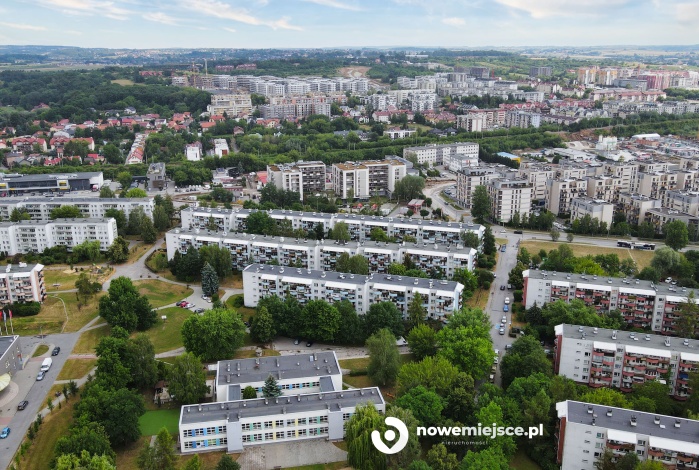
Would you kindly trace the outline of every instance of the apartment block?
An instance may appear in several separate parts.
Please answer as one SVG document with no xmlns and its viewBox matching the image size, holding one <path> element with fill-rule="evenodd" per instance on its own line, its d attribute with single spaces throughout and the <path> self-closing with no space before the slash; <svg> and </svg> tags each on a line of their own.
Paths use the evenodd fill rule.
<svg viewBox="0 0 699 470">
<path fill-rule="evenodd" d="M 656 233 L 661 234 L 665 225 L 670 222 L 679 221 L 688 226 L 689 230 L 689 233 L 694 234 L 699 226 L 699 216 L 694 215 L 665 207 L 659 207 L 661 208 L 650 209 L 647 213 L 647 220 L 654 226 Z"/>
<path fill-rule="evenodd" d="M 457 172 L 456 197 L 457 201 L 467 208 L 471 208 L 471 200 L 473 193 L 478 186 L 485 186 L 491 181 L 501 178 L 505 176 L 504 170 L 498 168 L 482 167 L 467 168 Z"/>
<path fill-rule="evenodd" d="M 73 198 L 65 197 L 37 198 L 29 197 L 25 198 L 10 198 L 0 199 L 0 219 L 9 220 L 12 212 L 15 209 L 26 211 L 31 216 L 31 220 L 42 221 L 50 221 L 51 210 L 66 205 L 78 206 L 84 218 L 104 218 L 107 210 L 116 209 L 124 212 L 127 217 L 136 207 L 141 207 L 146 215 L 151 218 L 154 207 L 154 200 L 149 198 Z"/>
<path fill-rule="evenodd" d="M 532 200 L 544 201 L 546 194 L 546 182 L 555 177 L 555 171 L 553 167 L 547 164 L 542 164 L 538 162 L 523 162 L 518 171 L 518 176 L 522 178 L 527 179 L 532 186 Z M 457 193 L 458 191 L 458 184 L 457 186 Z"/>
<path fill-rule="evenodd" d="M 588 215 L 593 219 L 597 219 L 601 223 L 606 223 L 608 228 L 612 226 L 613 218 L 614 204 L 608 202 L 603 199 L 598 199 L 587 197 L 580 197 L 572 199 L 571 203 L 571 222 L 578 219 L 581 219 Z"/>
<path fill-rule="evenodd" d="M 646 196 L 625 192 L 619 194 L 617 210 L 626 214 L 627 222 L 632 225 L 636 225 L 648 221 L 648 212 L 653 209 L 660 208 L 663 202 L 658 199 L 652 199 Z"/>
<path fill-rule="evenodd" d="M 567 302 L 577 299 L 601 313 L 607 313 L 618 309 L 629 326 L 647 329 L 665 335 L 675 335 L 677 330 L 678 312 L 688 296 L 688 289 L 663 283 L 655 284 L 651 281 L 647 281 L 580 274 L 547 272 L 538 270 L 525 270 L 524 275 L 523 302 L 526 308 L 560 300 Z"/>
<path fill-rule="evenodd" d="M 403 243 L 388 243 L 368 241 L 342 243 L 331 240 L 309 240 L 248 234 L 232 233 L 224 234 L 196 229 L 189 230 L 177 228 L 166 233 L 167 259 L 172 259 L 177 251 L 184 255 L 191 246 L 198 249 L 204 246 L 214 244 L 231 251 L 232 268 L 241 271 L 251 263 L 274 263 L 283 266 L 329 271 L 336 271 L 337 260 L 343 252 L 351 256 L 358 255 L 367 257 L 370 273 L 386 273 L 391 263 L 403 263 L 407 255 L 418 270 L 434 274 L 434 277 L 452 277 L 456 269 L 466 269 L 470 271 L 474 270 L 477 253 L 475 249 L 458 245 Z"/>
<path fill-rule="evenodd" d="M 541 124 L 541 113 L 517 110 L 507 111 L 505 122 L 506 127 L 530 128 L 529 127 L 539 128 Z"/>
<path fill-rule="evenodd" d="M 624 191 L 628 190 L 629 188 L 623 186 L 622 178 L 611 176 L 599 175 L 601 176 L 588 177 L 587 190 L 587 196 L 599 200 L 604 200 L 615 204 L 619 202 L 619 194 Z"/>
<path fill-rule="evenodd" d="M 532 77 L 550 77 L 552 74 L 552 67 L 548 66 L 532 66 L 531 68 L 530 66 L 529 76 Z"/>
<path fill-rule="evenodd" d="M 231 117 L 246 116 L 252 112 L 252 105 L 250 93 L 233 93 L 229 90 L 224 90 L 220 92 L 212 92 L 210 105 L 207 106 L 207 111 L 212 115 L 223 115 L 224 113 Z"/>
<path fill-rule="evenodd" d="M 334 228 L 339 221 L 347 224 L 352 241 L 368 241 L 371 230 L 376 227 L 381 228 L 389 236 L 400 242 L 404 241 L 404 236 L 409 234 L 417 243 L 458 245 L 464 232 L 474 232 L 481 240 L 485 230 L 483 226 L 477 224 L 422 220 L 349 214 L 340 214 L 297 212 L 289 210 L 273 210 L 268 212 L 271 218 L 278 222 L 289 221 L 292 228 L 308 231 L 315 228 L 318 224 L 322 224 L 324 231 Z M 181 210 L 181 224 L 183 229 L 206 229 L 213 226 L 224 232 L 243 232 L 247 230 L 246 218 L 256 210 L 244 209 L 236 209 L 187 207 Z"/>
<path fill-rule="evenodd" d="M 603 175 L 614 178 L 614 179 L 619 178 L 620 180 L 619 184 L 622 192 L 630 192 L 634 185 L 637 175 L 640 166 L 635 162 L 627 162 L 621 163 L 608 161 L 603 163 Z"/>
<path fill-rule="evenodd" d="M 386 274 L 372 274 L 368 276 L 261 264 L 251 264 L 243 270 L 244 302 L 246 307 L 256 307 L 260 299 L 270 296 L 294 297 L 302 306 L 311 300 L 330 300 L 334 301 L 347 300 L 352 303 L 358 314 L 366 314 L 372 304 L 387 301 L 393 302 L 405 318 L 408 305 L 416 295 L 421 295 L 422 305 L 428 318 L 439 319 L 451 314 L 459 309 L 461 296 L 464 286 L 454 281 L 436 280 Z"/>
<path fill-rule="evenodd" d="M 634 387 L 650 381 L 660 381 L 668 386 L 668 394 L 679 400 L 686 400 L 691 393 L 688 383 L 689 374 L 698 370 L 699 362 L 699 355 L 696 351 L 699 341 L 658 335 L 561 324 L 555 327 L 554 373 L 592 387 L 605 387 L 616 388 L 624 392 L 631 392 Z"/>
<path fill-rule="evenodd" d="M 457 115 L 457 123 L 456 127 L 460 129 L 464 129 L 468 132 L 481 132 L 486 130 L 487 118 L 485 113 L 470 113 L 463 115 Z"/>
<path fill-rule="evenodd" d="M 44 249 L 56 246 L 66 246 L 69 251 L 75 246 L 86 241 L 100 241 L 100 251 L 106 251 L 112 244 L 118 235 L 115 218 L 81 218 L 79 219 L 58 219 L 48 222 L 40 221 L 0 222 L 0 250 L 9 255 L 29 253 L 42 253 Z"/>
<path fill-rule="evenodd" d="M 308 196 L 325 191 L 326 185 L 326 167 L 324 163 L 320 161 L 312 161 L 308 162 L 300 161 L 292 164 L 276 164 L 267 166 L 268 184 L 273 184 L 278 188 L 284 190 L 298 192 L 302 201 Z"/>
<path fill-rule="evenodd" d="M 634 192 L 655 199 L 662 199 L 666 191 L 677 189 L 677 183 L 678 180 L 676 172 L 667 172 L 663 171 L 651 172 L 645 172 L 639 171 L 635 183 Z"/>
<path fill-rule="evenodd" d="M 9 264 L 2 270 L 0 270 L 0 305 L 4 306 L 10 304 L 18 302 L 43 302 L 46 297 L 46 290 L 44 280 L 43 270 L 44 266 L 39 264 L 29 266 L 25 263 L 20 263 L 17 265 Z"/>
<path fill-rule="evenodd" d="M 663 200 L 663 206 L 671 210 L 682 212 L 695 216 L 699 215 L 699 192 L 693 191 L 686 191 L 670 190 L 665 192 Z"/>
<path fill-rule="evenodd" d="M 594 470 L 596 462 L 606 449 L 611 450 L 617 460 L 628 453 L 634 453 L 641 462 L 648 460 L 658 462 L 666 469 L 695 468 L 699 465 L 699 446 L 694 438 L 699 432 L 699 421 L 594 404 L 570 401 L 556 403 L 558 422 L 556 435 L 557 441 L 557 461 L 563 470 Z"/>
<path fill-rule="evenodd" d="M 364 199 L 376 196 L 390 196 L 395 189 L 395 184 L 407 175 L 407 168 L 405 163 L 395 159 L 386 159 L 384 160 L 337 163 L 332 165 L 332 181 L 335 194 L 342 199 Z"/>
<path fill-rule="evenodd" d="M 466 166 L 470 167 L 477 166 L 478 162 L 478 144 L 469 142 L 460 142 L 451 144 L 430 144 L 425 146 L 413 147 L 406 147 L 403 151 L 403 158 L 408 159 L 413 156 L 417 159 L 417 163 L 431 166 L 448 165 L 451 161 L 450 157 L 453 155 L 457 156 L 455 162 L 459 162 L 462 167 Z M 465 160 L 466 164 L 460 163 Z"/>
<path fill-rule="evenodd" d="M 513 180 L 505 179 L 495 179 L 490 181 L 486 184 L 486 188 L 490 197 L 491 205 L 491 215 L 495 221 L 509 223 L 515 214 L 519 214 L 521 217 L 530 214 L 533 189 L 533 186 L 525 179 L 517 179 Z"/>
<path fill-rule="evenodd" d="M 463 144 L 454 149 L 450 152 L 444 151 L 443 160 L 443 164 L 449 168 L 449 170 L 456 172 L 464 169 L 478 166 L 479 144 L 475 143 L 470 143 L 466 144 Z"/>
<path fill-rule="evenodd" d="M 585 196 L 587 193 L 587 187 L 588 181 L 585 179 L 556 179 L 547 181 L 546 192 L 546 209 L 556 215 L 570 213 L 571 209 L 571 203 L 574 198 Z"/>
</svg>

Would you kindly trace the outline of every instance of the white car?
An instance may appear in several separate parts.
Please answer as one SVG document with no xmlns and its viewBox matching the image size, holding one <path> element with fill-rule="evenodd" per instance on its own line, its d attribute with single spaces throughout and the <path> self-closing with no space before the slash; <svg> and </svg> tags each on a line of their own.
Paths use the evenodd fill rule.
<svg viewBox="0 0 699 470">
<path fill-rule="evenodd" d="M 504 324 L 507 323 L 507 319 L 506 315 L 503 315 L 502 319 L 502 323 Z"/>
<path fill-rule="evenodd" d="M 499 232 L 501 233 L 506 233 L 506 229 L 505 231 L 504 229 Z"/>
<path fill-rule="evenodd" d="M 510 301 L 509 297 L 506 297 L 505 300 L 505 304 L 509 304 L 510 302 Z"/>
</svg>

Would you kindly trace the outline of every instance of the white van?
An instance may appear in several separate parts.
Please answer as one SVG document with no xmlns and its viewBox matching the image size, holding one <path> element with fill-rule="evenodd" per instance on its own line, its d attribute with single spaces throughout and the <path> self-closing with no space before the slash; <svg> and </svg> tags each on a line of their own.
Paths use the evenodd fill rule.
<svg viewBox="0 0 699 470">
<path fill-rule="evenodd" d="M 44 372 L 48 371 L 50 368 L 52 364 L 52 359 L 50 358 L 45 358 L 42 363 L 40 370 Z"/>
</svg>

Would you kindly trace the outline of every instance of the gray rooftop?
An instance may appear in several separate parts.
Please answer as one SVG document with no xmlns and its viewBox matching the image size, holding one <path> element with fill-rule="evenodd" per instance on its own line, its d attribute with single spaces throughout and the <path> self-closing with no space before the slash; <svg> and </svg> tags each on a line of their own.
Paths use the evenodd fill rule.
<svg viewBox="0 0 699 470">
<path fill-rule="evenodd" d="M 546 271 L 530 269 L 528 272 L 528 277 L 534 279 L 545 279 L 555 282 L 581 283 L 586 284 L 618 288 L 641 289 L 648 291 L 651 295 L 664 295 L 682 297 L 687 297 L 690 291 L 686 288 L 672 285 L 664 282 L 653 283 L 652 281 L 640 280 L 632 278 L 622 278 L 603 276 L 599 276 L 571 273 Z"/>
<path fill-rule="evenodd" d="M 0 336 L 0 357 L 2 357 L 5 352 L 11 347 L 14 342 L 14 341 L 19 339 L 19 336 Z"/>
<path fill-rule="evenodd" d="M 102 172 L 75 172 L 77 173 L 45 174 L 16 175 L 0 174 L 0 180 L 11 181 L 43 181 L 55 179 L 87 179 L 102 175 Z"/>
<path fill-rule="evenodd" d="M 287 395 L 274 399 L 255 399 L 182 406 L 180 420 L 180 424 L 191 424 L 224 420 L 235 422 L 242 418 L 261 417 L 328 409 L 334 411 L 355 407 L 359 404 L 370 402 L 383 405 L 385 403 L 378 386 L 369 388 L 355 389 L 335 392 L 298 395 Z"/>
<path fill-rule="evenodd" d="M 32 271 L 36 266 L 41 266 L 43 269 L 43 265 L 36 263 L 32 264 L 21 263 L 17 264 L 8 264 L 4 267 L 0 269 L 0 276 L 5 273 L 28 273 Z"/>
<path fill-rule="evenodd" d="M 699 443 L 699 421 L 654 414 L 619 408 L 573 401 L 568 401 L 568 416 L 566 420 L 582 424 L 591 425 L 594 418 L 596 427 L 623 431 L 686 442 Z M 636 417 L 637 426 L 631 426 L 631 417 Z M 655 417 L 660 418 L 660 424 L 655 424 Z M 612 416 L 608 416 L 608 409 L 612 412 Z M 681 427 L 674 426 L 677 421 Z M 589 413 L 590 406 L 593 412 Z"/>
<path fill-rule="evenodd" d="M 340 368 L 334 352 L 318 352 L 314 354 L 303 354 L 220 361 L 218 362 L 217 385 L 241 384 L 264 381 L 269 375 L 273 375 L 277 380 L 306 377 L 316 377 L 339 374 Z"/>
<path fill-rule="evenodd" d="M 14 205 L 22 203 L 32 204 L 55 203 L 59 203 L 62 205 L 71 205 L 96 203 L 103 204 L 122 204 L 150 202 L 152 200 L 148 198 L 110 198 L 88 197 L 15 197 L 8 199 L 9 198 L 0 199 L 0 205 L 6 205 L 10 204 Z"/>
<path fill-rule="evenodd" d="M 685 352 L 699 354 L 699 340 L 670 337 L 662 335 L 642 333 L 636 333 L 625 331 L 620 331 L 602 328 L 584 327 L 576 325 L 563 324 L 563 337 L 568 338 L 577 339 L 581 338 L 584 332 L 586 340 L 657 349 L 670 351 Z M 617 339 L 612 339 L 614 335 Z M 669 342 L 670 346 L 665 345 Z"/>
<path fill-rule="evenodd" d="M 79 224 L 90 224 L 105 223 L 111 219 L 109 218 L 58 218 L 60 219 L 46 220 L 27 220 L 15 222 L 0 222 L 0 227 L 14 226 L 45 226 L 51 224 L 68 224 L 72 225 Z"/>
<path fill-rule="evenodd" d="M 261 264 L 252 264 L 246 267 L 244 271 L 255 271 L 259 273 L 265 273 L 306 279 L 319 280 L 361 285 L 369 282 L 390 284 L 412 288 L 435 289 L 450 291 L 455 291 L 460 284 L 454 281 L 436 280 L 386 274 L 355 275 L 336 272 L 295 268 L 280 266 Z"/>
</svg>

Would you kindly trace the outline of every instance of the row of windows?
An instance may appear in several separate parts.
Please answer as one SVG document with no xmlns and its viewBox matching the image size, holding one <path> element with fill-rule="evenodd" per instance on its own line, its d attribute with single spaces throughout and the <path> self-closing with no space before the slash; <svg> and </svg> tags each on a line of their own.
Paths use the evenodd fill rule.
<svg viewBox="0 0 699 470">
<path fill-rule="evenodd" d="M 183 431 L 183 436 L 188 437 L 203 436 L 215 434 L 226 434 L 227 430 L 227 426 L 216 426 L 212 427 L 192 429 L 188 429 Z"/>
<path fill-rule="evenodd" d="M 328 434 L 328 426 L 315 428 L 285 431 L 269 432 L 264 433 L 247 434 L 242 436 L 242 441 L 245 443 L 257 442 L 288 438 L 294 438 L 312 436 L 319 436 Z"/>
<path fill-rule="evenodd" d="M 286 422 L 286 427 L 302 426 L 325 423 L 329 422 L 327 416 L 318 416 L 314 417 L 283 420 L 270 421 L 251 423 L 246 423 L 242 424 L 242 430 L 247 431 L 265 429 L 270 429 L 274 427 L 284 427 Z"/>
<path fill-rule="evenodd" d="M 227 445 L 227 438 L 223 438 L 211 439 L 206 440 L 194 441 L 187 441 L 183 444 L 185 449 L 192 449 Z"/>
</svg>

